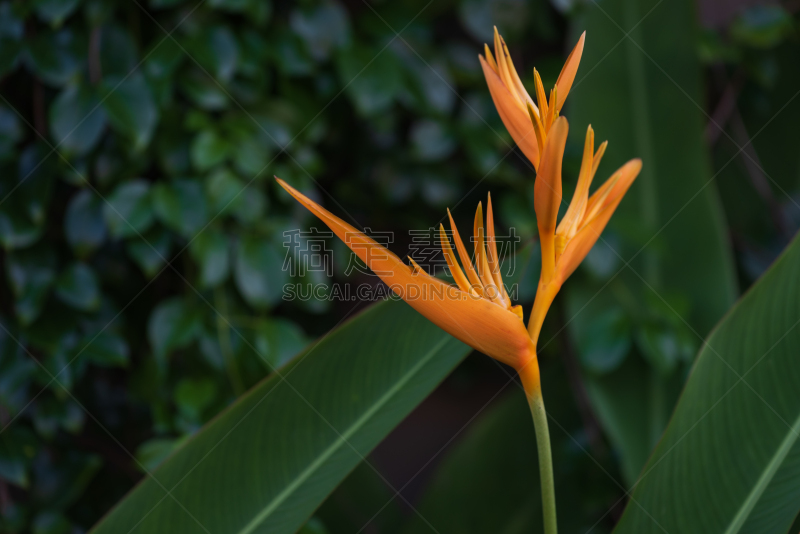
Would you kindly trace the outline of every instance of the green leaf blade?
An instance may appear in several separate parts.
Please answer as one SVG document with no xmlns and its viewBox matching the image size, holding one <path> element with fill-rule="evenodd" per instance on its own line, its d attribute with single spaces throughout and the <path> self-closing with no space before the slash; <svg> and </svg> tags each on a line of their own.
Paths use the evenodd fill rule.
<svg viewBox="0 0 800 534">
<path fill-rule="evenodd" d="M 466 346 L 453 339 L 401 302 L 388 302 L 373 307 L 336 330 L 253 389 L 161 465 L 152 478 L 146 479 L 92 531 L 98 534 L 109 532 L 150 532 L 167 523 L 173 533 L 203 532 L 198 523 L 212 532 L 295 532 L 328 494 L 398 422 L 414 408 L 470 351 Z"/>
<path fill-rule="evenodd" d="M 629 506 L 614 533 L 682 532 L 769 533 L 786 532 L 800 509 L 800 398 L 795 393 L 800 374 L 796 361 L 800 346 L 800 240 L 796 239 L 790 247 L 748 294 L 743 297 L 713 332 L 700 354 L 667 430 L 648 463 L 632 496 L 638 505 Z"/>
</svg>

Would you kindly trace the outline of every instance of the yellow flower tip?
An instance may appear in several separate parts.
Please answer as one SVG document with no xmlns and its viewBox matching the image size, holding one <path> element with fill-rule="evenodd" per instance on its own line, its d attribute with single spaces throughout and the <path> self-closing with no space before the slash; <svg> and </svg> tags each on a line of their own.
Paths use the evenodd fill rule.
<svg viewBox="0 0 800 534">
<path fill-rule="evenodd" d="M 586 32 L 584 31 L 568 57 L 560 73 L 556 83 L 560 94 L 561 104 L 557 107 L 560 109 L 567 97 L 574 81 L 581 59 L 584 47 Z"/>
<path fill-rule="evenodd" d="M 540 161 L 540 156 L 543 152 L 543 148 L 546 135 L 540 119 L 538 111 L 534 108 L 532 104 L 528 103 L 527 107 L 530 119 L 534 130 L 534 134 L 536 138 L 538 150 L 536 161 L 532 161 L 537 169 Z"/>
<path fill-rule="evenodd" d="M 492 53 L 487 44 L 484 44 L 485 61 L 486 61 L 495 73 L 498 69 L 497 64 L 492 54 Z M 479 55 L 479 58 L 483 60 L 484 57 Z"/>
<path fill-rule="evenodd" d="M 299 201 L 304 204 L 303 200 L 300 200 L 306 198 L 294 188 L 288 184 L 280 178 L 276 176 L 274 176 L 275 179 L 281 187 L 289 193 L 293 197 Z"/>
<path fill-rule="evenodd" d="M 503 283 L 500 268 L 500 261 L 497 249 L 497 242 L 494 227 L 492 202 L 490 192 L 487 198 L 486 230 L 487 246 L 487 259 L 488 265 L 495 283 L 501 293 L 505 303 L 510 304 L 510 299 Z"/>
<path fill-rule="evenodd" d="M 555 87 L 550 91 L 550 96 L 547 107 L 547 116 L 545 128 L 545 131 L 549 131 L 553 123 L 554 119 L 558 117 L 557 108 L 557 88 Z"/>
<path fill-rule="evenodd" d="M 511 309 L 511 311 L 515 313 L 518 316 L 520 320 L 523 320 L 523 310 L 521 305 L 514 305 Z"/>
<path fill-rule="evenodd" d="M 608 145 L 608 141 L 604 141 L 598 148 L 594 156 L 592 167 L 592 177 L 596 172 L 598 167 Z"/>
<path fill-rule="evenodd" d="M 533 72 L 534 76 L 535 89 L 540 118 L 543 122 L 548 113 L 548 104 L 542 81 L 538 71 L 534 66 Z"/>
</svg>

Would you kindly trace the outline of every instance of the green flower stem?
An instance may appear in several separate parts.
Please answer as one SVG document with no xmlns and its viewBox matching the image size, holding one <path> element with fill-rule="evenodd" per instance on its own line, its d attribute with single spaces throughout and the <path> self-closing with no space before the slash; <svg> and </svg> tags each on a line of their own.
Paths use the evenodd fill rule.
<svg viewBox="0 0 800 534">
<path fill-rule="evenodd" d="M 555 497 L 553 467 L 549 431 L 546 411 L 541 393 L 527 396 L 535 428 L 538 453 L 541 487 L 545 534 L 557 534 L 556 502 Z"/>
</svg>

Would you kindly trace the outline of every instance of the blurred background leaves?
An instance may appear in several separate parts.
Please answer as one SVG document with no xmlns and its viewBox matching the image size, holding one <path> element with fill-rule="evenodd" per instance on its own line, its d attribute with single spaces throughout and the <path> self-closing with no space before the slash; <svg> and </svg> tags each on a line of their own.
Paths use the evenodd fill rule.
<svg viewBox="0 0 800 534">
<path fill-rule="evenodd" d="M 362 305 L 354 302 L 282 299 L 285 282 L 329 282 L 317 272 L 295 277 L 285 270 L 287 230 L 311 228 L 316 222 L 273 186 L 272 175 L 283 177 L 359 227 L 396 232 L 392 249 L 401 255 L 412 245 L 407 229 L 430 229 L 449 206 L 459 224 L 469 224 L 472 208 L 492 190 L 499 228 L 512 228 L 525 242 L 535 238 L 531 168 L 513 145 L 495 112 L 476 58 L 495 23 L 506 38 L 524 82 L 530 86 L 534 63 L 550 86 L 579 31 L 588 30 L 585 58 L 566 109 L 572 128 L 565 165 L 565 198 L 575 186 L 581 135 L 589 121 L 610 146 L 599 174 L 608 175 L 620 161 L 641 155 L 646 169 L 605 234 L 556 303 L 542 335 L 546 395 L 553 399 L 559 499 L 583 503 L 569 528 L 608 531 L 620 513 L 618 503 L 659 438 L 702 339 L 734 299 L 762 274 L 800 226 L 800 166 L 793 133 L 800 112 L 796 7 L 753 2 L 477 0 L 404 2 L 185 0 L 5 0 L 0 2 L 0 271 L 0 503 L 4 532 L 85 532 L 139 480 L 220 410 Z M 485 486 L 529 487 L 536 467 L 456 478 L 478 456 L 504 454 L 494 439 L 523 421 L 506 370 L 472 356 L 370 458 L 386 479 L 358 467 L 320 510 L 306 532 L 399 531 L 412 501 L 447 525 L 449 510 L 471 508 Z M 525 492 L 504 503 L 525 512 L 505 514 L 507 533 L 539 524 Z M 335 281 L 375 282 L 359 272 L 344 276 L 351 256 L 331 242 Z M 538 272 L 534 267 L 523 275 L 520 299 L 528 310 Z M 417 456 L 397 444 L 419 443 Z"/>
</svg>

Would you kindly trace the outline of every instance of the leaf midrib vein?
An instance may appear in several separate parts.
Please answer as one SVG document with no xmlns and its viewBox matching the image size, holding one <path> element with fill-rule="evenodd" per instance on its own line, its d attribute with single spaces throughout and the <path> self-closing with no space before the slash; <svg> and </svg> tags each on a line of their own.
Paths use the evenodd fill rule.
<svg viewBox="0 0 800 534">
<path fill-rule="evenodd" d="M 250 534 L 305 482 L 340 448 L 361 428 L 393 397 L 397 394 L 404 385 L 452 338 L 446 336 L 413 366 L 366 411 L 343 432 L 339 434 L 338 438 L 330 445 L 305 469 L 258 514 L 246 525 L 240 530 L 238 534 Z"/>
<path fill-rule="evenodd" d="M 764 471 L 742 504 L 729 526 L 725 531 L 725 534 L 737 534 L 744 524 L 763 493 L 769 485 L 789 452 L 797 441 L 800 431 L 800 416 L 799 414 L 793 425 L 789 427 L 787 435 L 776 450 L 770 461 L 768 462 Z"/>
</svg>

